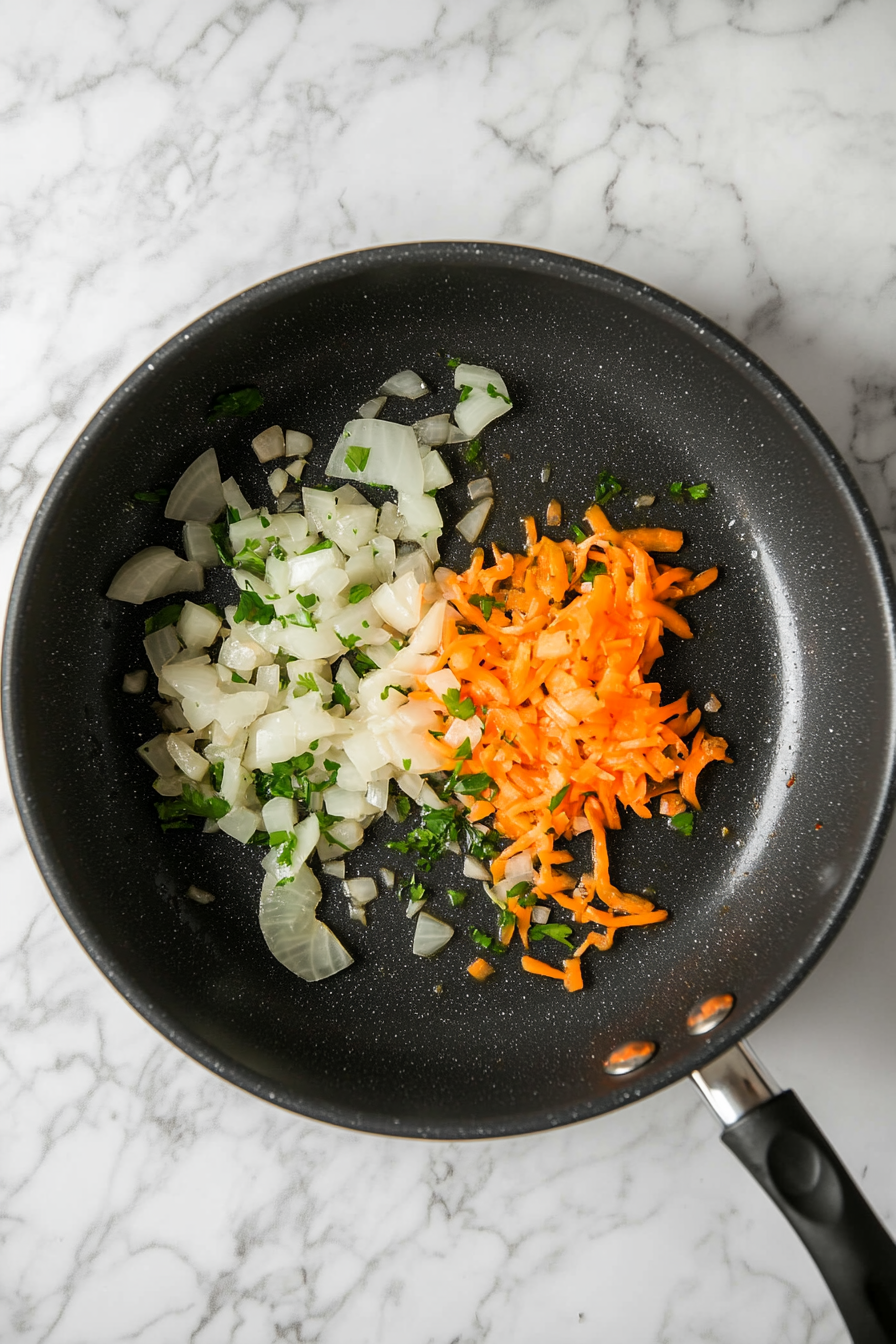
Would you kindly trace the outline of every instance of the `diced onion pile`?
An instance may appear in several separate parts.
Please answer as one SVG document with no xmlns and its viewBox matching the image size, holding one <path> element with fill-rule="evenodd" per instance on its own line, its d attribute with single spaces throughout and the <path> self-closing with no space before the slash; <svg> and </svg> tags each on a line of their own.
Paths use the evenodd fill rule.
<svg viewBox="0 0 896 1344">
<path fill-rule="evenodd" d="M 314 852 L 332 869 L 363 841 L 365 828 L 395 806 L 395 794 L 441 809 L 446 806 L 423 776 L 444 768 L 431 733 L 462 744 L 473 728 L 448 710 L 412 699 L 414 692 L 441 692 L 446 673 L 433 673 L 448 605 L 432 572 L 444 523 L 434 493 L 453 479 L 436 445 L 469 439 L 512 407 L 504 380 L 492 369 L 459 363 L 454 374 L 460 397 L 453 416 L 432 416 L 411 427 L 379 417 L 386 397 L 418 398 L 429 390 L 409 369 L 388 380 L 342 432 L 327 462 L 327 474 L 346 483 L 333 490 L 302 488 L 300 498 L 285 491 L 312 449 L 309 436 L 273 425 L 252 440 L 253 453 L 264 465 L 286 455 L 298 459 L 298 470 L 276 468 L 268 481 L 278 498 L 278 512 L 251 507 L 234 479 L 222 481 L 214 448 L 203 452 L 185 471 L 167 498 L 166 517 L 182 521 L 186 560 L 164 545 L 148 547 L 123 564 L 109 586 L 108 597 L 137 604 L 182 592 L 202 593 L 206 568 L 228 563 L 238 592 L 223 613 L 188 598 L 173 622 L 151 630 L 144 643 L 157 679 L 164 730 L 138 749 L 154 772 L 163 826 L 192 826 L 195 818 L 241 842 L 266 844 L 260 906 L 261 931 L 273 955 L 303 980 L 318 981 L 350 965 L 353 957 L 316 913 L 322 890 L 308 862 Z M 452 927 L 423 910 L 416 900 L 413 952 L 433 956 L 452 937 Z M 365 908 L 378 892 L 372 877 L 345 881 L 351 917 L 366 923 Z M 457 527 L 471 542 L 478 536 L 492 502 L 490 489 L 479 483 L 474 506 Z M 398 501 L 374 505 L 355 486 L 394 486 Z M 211 898 L 191 887 L 194 901 Z"/>
</svg>

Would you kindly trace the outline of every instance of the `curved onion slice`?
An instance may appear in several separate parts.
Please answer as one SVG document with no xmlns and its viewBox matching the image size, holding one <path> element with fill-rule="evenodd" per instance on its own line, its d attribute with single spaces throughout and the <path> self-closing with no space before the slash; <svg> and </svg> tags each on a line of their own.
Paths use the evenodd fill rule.
<svg viewBox="0 0 896 1344">
<path fill-rule="evenodd" d="M 225 503 L 220 474 L 215 450 L 210 448 L 194 460 L 177 481 L 168 498 L 165 510 L 165 517 L 182 521 L 193 520 L 208 523 L 213 522 L 221 514 Z"/>
<path fill-rule="evenodd" d="M 369 418 L 373 419 L 377 418 L 387 399 L 387 396 L 378 396 L 367 401 L 358 409 L 358 416 L 361 418 Z"/>
<path fill-rule="evenodd" d="M 185 589 L 190 585 L 183 580 L 194 577 L 191 563 L 182 560 L 167 546 L 151 546 L 140 551 L 123 564 L 116 573 L 105 595 L 111 599 L 139 604 Z"/>
<path fill-rule="evenodd" d="M 327 475 L 358 483 L 389 485 L 417 494 L 423 495 L 423 470 L 416 435 L 411 427 L 386 420 L 360 418 L 347 423 L 334 448 L 326 468 Z"/>
<path fill-rule="evenodd" d="M 440 446 L 448 442 L 450 429 L 449 422 L 449 412 L 430 416 L 413 423 L 412 427 L 416 433 L 419 444 L 427 446 Z"/>
<path fill-rule="evenodd" d="M 378 390 L 378 395 L 395 396 L 415 400 L 429 393 L 430 389 L 414 371 L 408 369 L 402 371 L 385 381 Z"/>
<path fill-rule="evenodd" d="M 197 562 L 205 568 L 211 568 L 219 566 L 221 562 L 219 554 L 207 524 L 193 520 L 185 521 L 182 533 L 184 549 L 188 560 Z"/>
<path fill-rule="evenodd" d="M 294 879 L 277 886 L 271 877 L 266 878 L 262 888 L 259 913 L 261 931 L 272 954 L 293 973 L 304 980 L 314 982 L 327 978 L 350 965 L 353 959 L 329 928 L 316 918 L 315 911 L 321 897 L 320 885 L 311 870 L 304 865 Z"/>
<path fill-rule="evenodd" d="M 493 498 L 485 497 L 475 504 L 456 524 L 456 530 L 471 544 L 476 541 L 484 527 L 493 504 Z"/>
<path fill-rule="evenodd" d="M 471 438 L 479 435 L 486 426 L 512 409 L 512 404 L 504 400 L 502 395 L 493 395 L 476 387 L 455 408 L 454 415 L 458 428 L 465 434 Z"/>
<path fill-rule="evenodd" d="M 431 957 L 443 949 L 454 935 L 454 928 L 424 911 L 417 916 L 414 935 L 413 950 L 414 954 L 423 957 Z"/>
<path fill-rule="evenodd" d="M 487 477 L 482 477 L 468 482 L 468 493 L 471 501 L 476 501 L 483 498 L 493 496 L 494 493 L 492 480 Z"/>
<path fill-rule="evenodd" d="M 442 488 L 453 483 L 453 478 L 441 455 L 435 451 L 430 451 L 421 459 L 423 464 L 424 488 L 426 492 Z"/>
</svg>

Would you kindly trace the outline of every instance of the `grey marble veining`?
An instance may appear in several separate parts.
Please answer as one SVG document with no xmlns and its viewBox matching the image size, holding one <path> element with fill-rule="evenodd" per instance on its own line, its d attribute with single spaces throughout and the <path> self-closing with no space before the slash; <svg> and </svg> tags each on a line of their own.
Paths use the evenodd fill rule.
<svg viewBox="0 0 896 1344">
<path fill-rule="evenodd" d="M 800 393 L 851 462 L 891 543 L 896 525 L 896 92 L 896 9 L 886 0 L 463 0 L 289 0 L 123 0 L 48 0 L 6 10 L 0 66 L 1 268 L 0 553 L 5 593 L 31 513 L 77 431 L 134 365 L 184 323 L 237 290 L 316 256 L 381 242 L 444 237 L 512 240 L 590 257 L 671 291 L 740 335 Z M 281 1113 L 232 1089 L 171 1049 L 115 995 L 68 933 L 47 897 L 6 796 L 0 809 L 0 1338 L 59 1344 L 310 1341 L 320 1344 L 534 1344 L 538 1342 L 843 1344 L 843 1326 L 801 1244 L 717 1141 L 713 1120 L 685 1085 L 621 1113 L 551 1135 L 473 1145 L 422 1144 L 341 1133 Z M 894 907 L 896 849 L 891 841 L 854 918 L 822 965 L 757 1037 L 757 1047 L 783 1082 L 797 1087 L 892 1229 L 896 1230 Z"/>
</svg>

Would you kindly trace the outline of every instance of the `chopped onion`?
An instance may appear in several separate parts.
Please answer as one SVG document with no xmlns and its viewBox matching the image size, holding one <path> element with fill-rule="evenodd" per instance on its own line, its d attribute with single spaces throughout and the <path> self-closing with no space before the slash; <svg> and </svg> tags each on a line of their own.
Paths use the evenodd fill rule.
<svg viewBox="0 0 896 1344">
<path fill-rule="evenodd" d="M 340 879 L 344 879 L 345 875 L 345 864 L 344 860 L 336 860 L 328 862 L 322 864 L 322 871 L 329 876 Z"/>
<path fill-rule="evenodd" d="M 459 390 L 466 386 L 486 392 L 490 384 L 503 397 L 508 396 L 508 389 L 502 377 L 496 370 L 483 366 L 462 363 L 455 366 L 454 375 L 454 387 Z"/>
<path fill-rule="evenodd" d="M 298 496 L 295 492 L 284 491 L 277 497 L 277 507 L 278 513 L 283 513 L 290 509 L 298 501 Z"/>
<path fill-rule="evenodd" d="M 425 896 L 418 900 L 409 899 L 405 912 L 406 918 L 411 919 L 417 917 L 423 910 L 427 902 L 427 898 Z"/>
<path fill-rule="evenodd" d="M 299 459 L 287 465 L 285 469 L 288 476 L 296 480 L 300 479 L 307 464 L 306 459 Z"/>
<path fill-rule="evenodd" d="M 352 963 L 353 959 L 329 928 L 316 918 L 315 912 L 321 896 L 319 883 L 307 866 L 303 866 L 295 877 L 277 886 L 269 876 L 262 887 L 259 916 L 261 931 L 272 954 L 293 973 L 306 981 L 315 982 L 337 973 Z"/>
<path fill-rule="evenodd" d="M 241 520 L 245 520 L 252 516 L 257 515 L 259 511 L 251 508 L 235 479 L 231 477 L 222 482 L 222 490 L 225 501 L 229 509 L 236 510 Z"/>
<path fill-rule="evenodd" d="M 280 496 L 289 484 L 291 479 L 287 472 L 281 468 L 277 468 L 268 476 L 268 484 L 275 497 Z"/>
<path fill-rule="evenodd" d="M 505 877 L 512 880 L 511 885 L 521 880 L 530 881 L 534 880 L 534 875 L 531 850 L 526 850 L 513 855 L 508 859 L 505 870 Z"/>
<path fill-rule="evenodd" d="M 540 479 L 542 483 L 546 483 L 549 481 L 551 474 L 551 466 L 547 464 L 542 467 L 540 475 Z"/>
<path fill-rule="evenodd" d="M 191 779 L 195 781 L 201 780 L 209 772 L 209 762 L 195 751 L 187 740 L 188 734 L 170 734 L 166 746 L 170 756 L 180 770 Z"/>
<path fill-rule="evenodd" d="M 434 415 L 414 422 L 412 426 L 421 445 L 434 446 L 440 446 L 448 442 L 449 430 L 449 412 L 444 414 Z"/>
<path fill-rule="evenodd" d="M 184 567 L 190 563 L 181 559 L 167 546 L 151 546 L 139 551 L 122 565 L 115 575 L 106 593 L 106 597 L 116 600 L 139 604 L 183 590 Z"/>
<path fill-rule="evenodd" d="M 359 408 L 358 413 L 359 418 L 365 418 L 374 419 L 378 417 L 387 400 L 387 396 L 378 396 L 367 401 Z"/>
<path fill-rule="evenodd" d="M 326 467 L 326 474 L 357 483 L 388 485 L 416 494 L 423 494 L 423 471 L 416 436 L 410 427 L 390 421 L 360 418 L 349 422 L 342 431 Z"/>
<path fill-rule="evenodd" d="M 221 618 L 206 608 L 187 600 L 184 604 L 176 626 L 177 635 L 186 647 L 191 649 L 206 648 L 217 639 L 222 623 Z"/>
<path fill-rule="evenodd" d="M 445 947 L 454 934 L 454 928 L 443 921 L 423 911 L 419 916 L 415 927 L 413 947 L 414 954 L 423 957 L 429 957 L 435 955 Z"/>
<path fill-rule="evenodd" d="M 379 534 L 389 539 L 397 539 L 401 530 L 402 522 L 397 505 L 394 501 L 387 501 L 381 506 L 379 524 Z"/>
<path fill-rule="evenodd" d="M 143 646 L 154 672 L 158 676 L 164 665 L 180 651 L 181 647 L 180 642 L 173 626 L 169 625 L 153 632 L 144 639 Z"/>
<path fill-rule="evenodd" d="M 395 880 L 395 875 L 394 871 L 386 868 L 379 868 L 379 875 L 385 887 L 389 889 L 394 888 Z"/>
<path fill-rule="evenodd" d="M 125 674 L 122 683 L 122 687 L 123 691 L 129 694 L 140 694 L 145 690 L 148 678 L 148 672 L 144 669 L 140 669 Z"/>
<path fill-rule="evenodd" d="M 448 438 L 447 443 L 451 445 L 469 442 L 473 435 L 466 433 L 454 424 L 449 424 Z"/>
<path fill-rule="evenodd" d="M 176 775 L 176 767 L 167 749 L 168 734 L 159 734 L 141 745 L 137 750 L 137 754 L 159 775 Z"/>
<path fill-rule="evenodd" d="M 441 455 L 435 451 L 427 451 L 421 460 L 423 465 L 424 489 L 427 493 L 437 489 L 441 489 L 453 483 L 453 478 Z"/>
<path fill-rule="evenodd" d="M 260 814 L 244 807 L 232 807 L 230 811 L 218 819 L 219 829 L 233 838 L 245 844 L 260 827 Z"/>
<path fill-rule="evenodd" d="M 210 904 L 215 900 L 215 896 L 207 891 L 192 884 L 187 888 L 185 895 L 192 900 L 199 904 Z"/>
<path fill-rule="evenodd" d="M 362 906 L 367 904 L 377 897 L 378 891 L 374 879 L 369 877 L 360 877 L 347 880 L 343 883 L 345 893 L 352 904 Z"/>
<path fill-rule="evenodd" d="M 635 499 L 635 507 L 651 507 L 655 502 L 656 495 L 644 494 Z"/>
<path fill-rule="evenodd" d="M 493 499 L 485 498 L 480 501 L 461 518 L 456 525 L 456 530 L 471 544 L 477 540 L 485 525 L 493 504 Z"/>
<path fill-rule="evenodd" d="M 194 460 L 177 481 L 166 501 L 165 517 L 182 521 L 193 520 L 208 523 L 213 522 L 223 511 L 225 502 L 215 449 L 210 448 Z"/>
<path fill-rule="evenodd" d="M 704 705 L 704 710 L 709 713 L 716 713 L 721 709 L 722 703 L 715 693 L 711 693 Z"/>
<path fill-rule="evenodd" d="M 483 498 L 492 497 L 494 493 L 492 480 L 488 476 L 470 481 L 467 487 L 469 496 L 472 502 Z"/>
<path fill-rule="evenodd" d="M 265 463 L 285 455 L 285 440 L 282 428 L 278 425 L 273 425 L 263 431 L 252 439 L 251 445 L 260 463 Z"/>
<path fill-rule="evenodd" d="M 308 434 L 293 430 L 286 430 L 285 435 L 285 455 L 291 457 L 298 457 L 305 458 L 310 455 L 313 448 L 313 440 Z"/>
<path fill-rule="evenodd" d="M 443 801 L 428 783 L 424 783 L 424 786 L 419 795 L 417 800 L 420 805 L 432 809 L 441 809 L 444 805 Z"/>
<path fill-rule="evenodd" d="M 368 784 L 366 795 L 367 802 L 379 812 L 384 812 L 388 806 L 389 796 L 389 780 L 375 780 Z"/>
<path fill-rule="evenodd" d="M 464 856 L 463 873 L 465 877 L 476 879 L 485 882 L 491 882 L 491 872 L 482 862 L 470 855 Z"/>
<path fill-rule="evenodd" d="M 494 396 L 475 387 L 463 402 L 459 402 L 455 409 L 454 414 L 458 427 L 469 437 L 477 437 L 486 426 L 512 409 L 512 404 L 505 402 L 501 396 Z"/>
<path fill-rule="evenodd" d="M 536 905 L 532 907 L 531 918 L 532 922 L 536 924 L 547 924 L 550 920 L 551 911 L 549 907 L 541 905 Z"/>
<path fill-rule="evenodd" d="M 198 521 L 190 520 L 185 522 L 182 532 L 184 549 L 188 560 L 197 562 L 205 568 L 212 568 L 220 565 L 221 561 L 217 548 L 211 534 L 209 525 Z"/>
<path fill-rule="evenodd" d="M 388 379 L 378 390 L 379 395 L 399 397 L 414 400 L 428 394 L 430 390 L 417 373 L 409 369 L 402 371 Z"/>
</svg>

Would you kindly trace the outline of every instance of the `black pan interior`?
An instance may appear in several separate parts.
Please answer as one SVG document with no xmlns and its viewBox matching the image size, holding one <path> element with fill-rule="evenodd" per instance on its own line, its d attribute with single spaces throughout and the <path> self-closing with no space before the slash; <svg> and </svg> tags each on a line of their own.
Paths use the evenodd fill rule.
<svg viewBox="0 0 896 1344">
<path fill-rule="evenodd" d="M 31 844 L 62 913 L 115 986 L 162 1032 L 202 1062 L 258 1095 L 324 1121 L 402 1135 L 470 1137 L 536 1130 L 596 1114 L 669 1083 L 746 1033 L 796 984 L 838 929 L 866 874 L 889 809 L 893 754 L 892 624 L 887 569 L 866 510 L 835 451 L 793 396 L 731 338 L 680 304 L 625 277 L 581 262 L 501 245 L 433 244 L 352 254 L 286 274 L 230 301 L 177 336 L 127 380 L 83 434 L 48 492 L 24 551 L 7 630 L 4 709 L 11 772 Z M 609 511 L 620 525 L 642 520 L 633 498 L 656 492 L 651 521 L 685 528 L 687 565 L 720 564 L 723 580 L 687 608 L 697 637 L 687 645 L 670 637 L 658 671 L 670 697 L 689 687 L 700 705 L 714 691 L 724 704 L 712 727 L 731 742 L 736 763 L 704 774 L 704 812 L 688 840 L 658 820 L 629 819 L 612 840 L 613 867 L 624 888 L 653 888 L 672 916 L 665 926 L 628 932 L 610 954 L 586 961 L 586 993 L 571 996 L 507 964 L 484 986 L 463 970 L 478 950 L 462 930 L 490 919 L 484 896 L 453 917 L 459 935 L 432 963 L 411 956 L 411 927 L 398 900 L 381 895 L 365 931 L 349 921 L 338 883 L 324 878 L 322 913 L 357 957 L 349 971 L 313 987 L 298 981 L 268 955 L 257 926 L 258 854 L 222 837 L 158 832 L 148 774 L 132 749 L 157 730 L 150 699 L 120 693 L 121 674 L 142 663 L 142 611 L 105 601 L 103 593 L 120 560 L 146 544 L 178 540 L 159 508 L 132 504 L 133 491 L 172 482 L 195 454 L 212 444 L 251 500 L 266 500 L 264 476 L 247 444 L 269 422 L 308 430 L 318 443 L 305 482 L 316 484 L 339 428 L 390 373 L 412 366 L 435 390 L 428 402 L 389 404 L 389 413 L 407 420 L 454 405 L 446 352 L 504 371 L 516 409 L 485 435 L 484 461 L 498 499 L 487 537 L 518 548 L 521 515 L 559 497 L 570 522 L 588 505 L 597 471 L 610 467 L 628 486 Z M 250 419 L 204 423 L 214 393 L 251 382 L 264 390 L 265 408 Z M 688 1037 L 684 1018 L 694 1001 L 721 990 L 736 995 L 736 1010 L 712 1038 Z M 601 1067 L 608 1050 L 634 1037 L 658 1042 L 654 1061 L 630 1078 L 610 1078 Z M 396 829 L 385 820 L 347 864 L 350 875 L 406 864 L 383 847 Z M 446 449 L 457 483 L 444 494 L 449 524 L 466 506 L 466 482 L 476 471 Z M 448 915 L 445 887 L 461 884 L 459 864 L 449 859 L 432 873 L 432 910 Z M 712 482 L 711 499 L 677 502 L 667 491 L 672 480 Z M 447 564 L 462 566 L 470 548 L 450 530 L 443 551 Z M 200 908 L 182 896 L 190 881 L 217 893 L 215 904 Z M 224 593 L 216 571 L 209 592 Z"/>
</svg>

